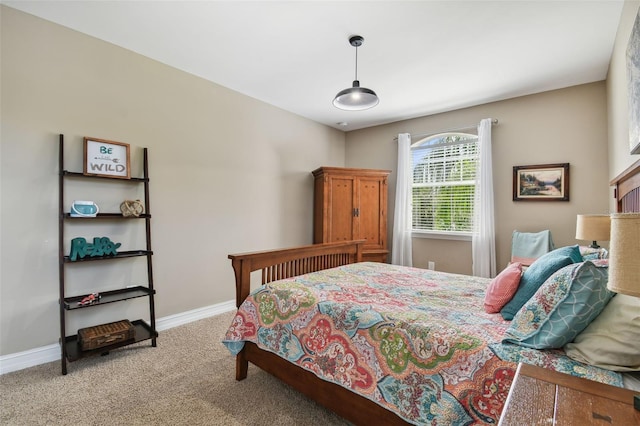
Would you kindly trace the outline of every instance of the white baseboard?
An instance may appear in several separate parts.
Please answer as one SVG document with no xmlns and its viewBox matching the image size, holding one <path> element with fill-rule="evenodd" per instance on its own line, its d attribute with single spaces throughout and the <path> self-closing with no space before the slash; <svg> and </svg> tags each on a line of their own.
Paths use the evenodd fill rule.
<svg viewBox="0 0 640 426">
<path fill-rule="evenodd" d="M 236 311 L 235 300 L 230 300 L 230 301 L 208 306 L 177 314 L 167 316 L 156 320 L 156 331 L 162 331 L 202 319 L 218 315 L 235 310 Z"/>
<path fill-rule="evenodd" d="M 17 353 L 0 356 L 0 375 L 42 364 L 59 360 L 61 355 L 59 343 L 49 345 Z M 221 303 L 161 318 L 156 320 L 156 327 L 157 331 L 161 331 L 202 319 L 218 315 L 235 310 L 235 300 Z"/>
<path fill-rule="evenodd" d="M 59 343 L 45 346 L 21 352 L 2 356 L 0 358 L 0 374 L 4 374 L 30 367 L 59 360 L 61 355 Z"/>
</svg>

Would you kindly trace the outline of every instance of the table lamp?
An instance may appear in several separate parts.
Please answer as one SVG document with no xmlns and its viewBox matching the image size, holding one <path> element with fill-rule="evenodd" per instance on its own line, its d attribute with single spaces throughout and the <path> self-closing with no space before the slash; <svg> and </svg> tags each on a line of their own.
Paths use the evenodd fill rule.
<svg viewBox="0 0 640 426">
<path fill-rule="evenodd" d="M 640 297 L 640 213 L 617 213 L 611 215 L 611 225 L 609 270 L 609 274 L 607 288 L 614 292 L 637 297 Z M 640 395 L 634 395 L 634 406 L 636 410 L 640 410 Z"/>
<path fill-rule="evenodd" d="M 601 248 L 597 243 L 597 240 L 606 241 L 610 238 L 610 215 L 577 215 L 576 235 L 575 239 L 584 240 L 591 240 L 592 244 L 588 247 L 593 248 Z"/>
<path fill-rule="evenodd" d="M 608 289 L 615 292 L 633 296 L 640 297 L 640 213 L 616 213 L 611 215 L 611 231 L 610 244 Z"/>
</svg>

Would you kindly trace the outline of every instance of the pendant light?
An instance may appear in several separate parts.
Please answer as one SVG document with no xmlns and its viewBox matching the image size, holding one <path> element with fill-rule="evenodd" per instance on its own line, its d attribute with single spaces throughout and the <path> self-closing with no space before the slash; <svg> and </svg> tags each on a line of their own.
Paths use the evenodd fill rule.
<svg viewBox="0 0 640 426">
<path fill-rule="evenodd" d="M 362 36 L 356 35 L 349 38 L 349 43 L 356 48 L 356 55 L 355 78 L 352 87 L 341 91 L 336 95 L 333 101 L 333 105 L 339 109 L 352 111 L 369 109 L 375 106 L 379 103 L 379 99 L 374 91 L 370 89 L 361 87 L 357 75 L 357 48 L 363 44 L 364 40 Z"/>
</svg>

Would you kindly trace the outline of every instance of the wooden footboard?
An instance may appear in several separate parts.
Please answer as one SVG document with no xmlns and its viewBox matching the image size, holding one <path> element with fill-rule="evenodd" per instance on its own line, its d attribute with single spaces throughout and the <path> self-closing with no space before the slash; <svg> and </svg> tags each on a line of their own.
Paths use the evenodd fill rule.
<svg viewBox="0 0 640 426">
<path fill-rule="evenodd" d="M 277 280 L 362 261 L 362 246 L 366 240 L 357 240 L 344 242 L 317 244 L 292 248 L 228 255 L 234 269 L 236 282 L 236 304 L 238 308 L 250 293 L 250 272 L 262 270 L 262 284 Z"/>
<path fill-rule="evenodd" d="M 344 242 L 317 244 L 292 248 L 228 255 L 231 260 L 235 274 L 236 288 L 236 307 L 240 306 L 250 293 L 251 279 L 251 272 L 262 270 L 261 285 L 277 280 L 362 261 L 362 247 L 364 240 Z M 241 380 L 247 377 L 248 362 L 250 361 L 257 365 L 249 356 L 245 348 L 236 356 L 236 380 Z"/>
<path fill-rule="evenodd" d="M 355 424 L 407 424 L 400 417 L 377 404 L 336 384 L 328 382 L 272 353 L 261 349 L 252 343 L 246 342 L 244 348 L 236 357 L 236 380 L 246 379 L 249 362 L 276 377 L 315 401 Z M 262 270 L 261 284 L 298 275 L 362 261 L 362 247 L 364 240 L 346 242 L 318 244 L 294 248 L 228 255 L 234 269 L 236 282 L 236 303 L 238 308 L 250 293 L 250 272 Z"/>
</svg>

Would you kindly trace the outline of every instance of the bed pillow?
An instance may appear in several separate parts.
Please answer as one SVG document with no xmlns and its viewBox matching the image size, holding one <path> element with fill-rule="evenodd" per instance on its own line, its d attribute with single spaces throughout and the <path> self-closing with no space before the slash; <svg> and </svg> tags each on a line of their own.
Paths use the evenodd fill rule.
<svg viewBox="0 0 640 426">
<path fill-rule="evenodd" d="M 487 288 L 484 301 L 484 308 L 487 313 L 498 313 L 501 309 L 513 296 L 516 292 L 521 279 L 522 271 L 522 263 L 515 262 L 510 264 L 492 280 Z"/>
<path fill-rule="evenodd" d="M 516 314 L 522 307 L 535 293 L 538 289 L 553 273 L 562 268 L 573 263 L 578 263 L 583 261 L 578 245 L 559 248 L 545 254 L 539 258 L 524 271 L 518 289 L 512 299 L 502 308 L 501 313 L 502 317 L 506 320 L 512 320 Z"/>
<path fill-rule="evenodd" d="M 592 248 L 588 246 L 579 246 L 580 252 L 584 260 L 608 259 L 608 250 L 603 247 L 596 248 Z"/>
<path fill-rule="evenodd" d="M 560 348 L 566 344 L 573 341 L 602 311 L 615 294 L 607 289 L 608 273 L 608 266 L 597 266 L 591 261 L 568 265 L 555 273 L 538 289 L 534 295 L 515 316 L 510 326 L 505 333 L 503 341 L 531 348 L 538 349 Z"/>
<path fill-rule="evenodd" d="M 564 348 L 567 355 L 576 361 L 610 370 L 621 371 L 640 371 L 640 298 L 626 295 L 618 294 L 610 302 L 598 317 L 581 333 L 575 339 L 572 343 L 566 344 Z"/>
</svg>

